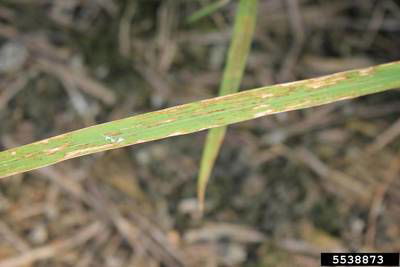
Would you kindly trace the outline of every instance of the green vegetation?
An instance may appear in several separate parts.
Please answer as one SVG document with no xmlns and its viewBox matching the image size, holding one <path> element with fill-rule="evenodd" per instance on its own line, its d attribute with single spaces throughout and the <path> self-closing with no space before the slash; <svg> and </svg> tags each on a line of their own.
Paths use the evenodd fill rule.
<svg viewBox="0 0 400 267">
<path fill-rule="evenodd" d="M 229 50 L 226 64 L 220 88 L 219 95 L 221 96 L 236 92 L 238 91 L 241 82 L 253 35 L 256 22 L 257 4 L 258 4 L 257 0 L 240 0 L 238 8 L 234 28 L 233 35 Z M 226 127 L 219 127 L 212 130 L 208 133 L 201 162 L 198 180 L 198 198 L 200 211 L 203 210 L 206 186 L 208 182 L 211 172 L 224 138 L 226 131 Z"/>
<path fill-rule="evenodd" d="M 186 134 L 227 125 L 276 113 L 311 107 L 400 87 L 400 62 L 393 62 L 387 64 L 329 75 L 327 76 L 284 84 L 269 86 L 191 103 L 110 122 L 78 130 L 30 144 L 0 152 L 0 178 L 54 164 L 58 162 L 77 157 L 98 152 L 169 137 Z"/>
</svg>

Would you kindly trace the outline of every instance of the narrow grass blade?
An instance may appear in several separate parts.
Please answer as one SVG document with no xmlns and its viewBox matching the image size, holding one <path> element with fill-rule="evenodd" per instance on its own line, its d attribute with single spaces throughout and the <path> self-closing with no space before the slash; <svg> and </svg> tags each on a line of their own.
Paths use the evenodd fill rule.
<svg viewBox="0 0 400 267">
<path fill-rule="evenodd" d="M 193 23 L 204 17 L 205 17 L 215 12 L 230 2 L 230 0 L 220 0 L 215 2 L 214 2 L 202 8 L 191 15 L 189 17 L 187 20 L 187 23 Z"/>
<path fill-rule="evenodd" d="M 191 103 L 153 112 L 147 113 L 78 130 L 37 142 L 0 152 L 0 177 L 4 177 L 51 165 L 61 161 L 89 154 L 178 135 L 186 134 L 257 118 L 271 114 L 311 107 L 351 98 L 384 91 L 389 89 L 400 88 L 400 61 L 362 69 L 339 73 L 323 77 L 283 84 L 269 86 Z"/>
<path fill-rule="evenodd" d="M 229 48 L 227 60 L 221 85 L 219 95 L 221 96 L 236 92 L 238 91 L 240 83 L 241 82 L 253 35 L 256 22 L 258 0 L 240 0 L 235 19 L 233 35 L 231 43 Z M 226 127 L 211 129 L 207 136 L 202 157 L 198 179 L 197 193 L 200 213 L 202 213 L 204 206 L 205 191 L 213 167 L 223 141 L 226 131 Z"/>
</svg>

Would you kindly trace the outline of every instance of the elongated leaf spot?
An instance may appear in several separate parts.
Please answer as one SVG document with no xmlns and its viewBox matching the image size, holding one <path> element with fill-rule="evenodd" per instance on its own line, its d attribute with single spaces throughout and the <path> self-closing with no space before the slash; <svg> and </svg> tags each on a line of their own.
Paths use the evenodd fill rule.
<svg viewBox="0 0 400 267">
<path fill-rule="evenodd" d="M 338 82 L 346 80 L 348 78 L 343 74 L 342 73 L 335 75 L 335 74 L 328 77 L 315 78 L 310 80 L 306 85 L 307 85 L 312 88 L 317 89 L 322 87 L 331 86 L 337 84 Z"/>
<path fill-rule="evenodd" d="M 225 95 L 223 96 L 219 96 L 216 98 L 214 98 L 219 100 L 224 99 L 230 97 L 230 95 Z"/>
<path fill-rule="evenodd" d="M 265 99 L 264 98 L 272 97 L 275 95 L 271 93 L 266 93 L 268 94 L 263 94 L 262 93 L 261 98 Z"/>
<path fill-rule="evenodd" d="M 119 131 L 115 131 L 113 132 L 109 132 L 104 135 L 106 136 L 117 136 L 121 134 L 121 132 Z"/>
<path fill-rule="evenodd" d="M 58 151 L 61 150 L 60 147 L 55 147 L 57 148 L 49 149 L 45 152 L 49 155 L 53 154 Z"/>
<path fill-rule="evenodd" d="M 378 68 L 383 66 L 388 67 L 388 66 L 397 65 L 398 63 L 398 61 L 393 61 L 395 62 L 391 62 L 380 65 L 375 66 L 378 67 Z"/>
<path fill-rule="evenodd" d="M 369 67 L 361 70 L 359 70 L 359 75 L 362 76 L 367 76 L 373 73 L 374 72 L 374 68 L 373 67 Z"/>
<path fill-rule="evenodd" d="M 177 132 L 173 133 L 172 132 L 169 136 L 168 134 L 168 137 L 180 135 L 185 134 L 185 132 Z"/>
<path fill-rule="evenodd" d="M 29 153 L 23 156 L 26 158 L 30 158 L 31 157 L 36 153 Z"/>
<path fill-rule="evenodd" d="M 177 120 L 175 119 L 168 119 L 164 121 L 163 122 L 163 123 L 167 123 L 172 122 Z"/>
<path fill-rule="evenodd" d="M 266 104 L 262 104 L 262 105 L 257 106 L 253 108 L 253 110 L 264 109 L 262 108 L 267 108 L 270 106 Z"/>
<path fill-rule="evenodd" d="M 49 155 L 56 153 L 56 152 L 64 150 L 65 148 L 69 146 L 69 143 L 66 143 L 60 146 L 55 148 L 49 149 L 46 151 L 46 154 Z"/>
<path fill-rule="evenodd" d="M 12 155 L 14 156 L 18 153 L 16 151 L 12 151 L 11 154 Z"/>
<path fill-rule="evenodd" d="M 228 94 L 228 95 L 219 96 L 211 99 L 206 99 L 199 101 L 199 104 L 205 107 L 205 108 L 209 105 L 215 102 L 218 102 L 224 99 L 229 98 L 232 96 Z"/>
<path fill-rule="evenodd" d="M 300 107 L 305 107 L 306 105 L 311 103 L 311 101 L 309 100 L 308 100 L 295 104 L 288 106 L 288 110 L 287 108 L 288 112 L 289 110 L 293 110 Z"/>
<path fill-rule="evenodd" d="M 255 118 L 260 117 L 271 114 L 275 111 L 271 109 L 268 109 L 268 110 L 261 112 L 255 114 L 254 117 Z"/>
<path fill-rule="evenodd" d="M 349 99 L 354 98 L 354 96 L 346 96 L 341 98 L 340 98 L 336 101 L 339 101 Z"/>
<path fill-rule="evenodd" d="M 300 83 L 302 83 L 302 81 L 293 81 L 295 82 L 290 82 L 277 85 L 279 87 L 291 87 Z"/>
<path fill-rule="evenodd" d="M 82 149 L 70 152 L 65 155 L 65 159 L 68 159 L 91 153 L 98 152 L 96 151 L 101 151 L 114 146 L 113 144 L 106 144 L 106 145 L 91 147 L 84 149 Z"/>
</svg>

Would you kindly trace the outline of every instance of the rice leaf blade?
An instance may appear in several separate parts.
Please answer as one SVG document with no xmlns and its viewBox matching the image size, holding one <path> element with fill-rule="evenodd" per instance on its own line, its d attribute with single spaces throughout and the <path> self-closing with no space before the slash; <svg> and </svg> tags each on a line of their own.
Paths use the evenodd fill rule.
<svg viewBox="0 0 400 267">
<path fill-rule="evenodd" d="M 190 103 L 126 118 L 77 130 L 30 144 L 10 149 L 0 152 L 0 178 L 51 165 L 69 159 L 85 155 L 140 143 L 191 133 L 253 119 L 272 114 L 317 106 L 343 100 L 380 92 L 391 89 L 400 88 L 400 61 L 389 63 L 361 69 L 338 73 L 322 77 L 288 83 L 269 86 Z"/>
<path fill-rule="evenodd" d="M 241 82 L 254 33 L 256 22 L 258 0 L 240 0 L 235 18 L 233 35 L 229 49 L 227 60 L 220 88 L 219 95 L 221 96 L 236 92 L 238 91 Z M 197 193 L 200 213 L 202 213 L 204 208 L 204 202 L 206 187 L 225 135 L 226 131 L 226 127 L 211 129 L 207 136 L 202 156 L 198 178 Z"/>
</svg>

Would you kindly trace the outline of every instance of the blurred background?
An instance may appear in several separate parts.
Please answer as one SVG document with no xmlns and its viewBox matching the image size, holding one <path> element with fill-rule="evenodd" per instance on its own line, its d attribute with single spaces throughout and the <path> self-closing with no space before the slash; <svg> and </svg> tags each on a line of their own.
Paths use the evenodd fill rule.
<svg viewBox="0 0 400 267">
<path fill-rule="evenodd" d="M 196 180 L 205 132 L 176 137 L 83 157 L 0 180 L 0 266 L 136 266 L 319 266 L 319 252 L 324 251 L 400 251 L 400 138 L 400 91 L 392 91 L 310 109 L 274 115 L 230 126 L 207 191 L 205 216 L 200 220 L 196 207 Z M 95 124 L 193 101 L 216 96 L 230 38 L 237 1 L 220 1 L 222 6 L 218 11 L 192 23 L 187 22 L 190 15 L 215 1 L 202 0 L 0 0 L 0 150 L 6 149 Z M 260 0 L 257 27 L 241 90 L 312 77 L 398 60 L 400 56 L 400 0 Z"/>
</svg>

